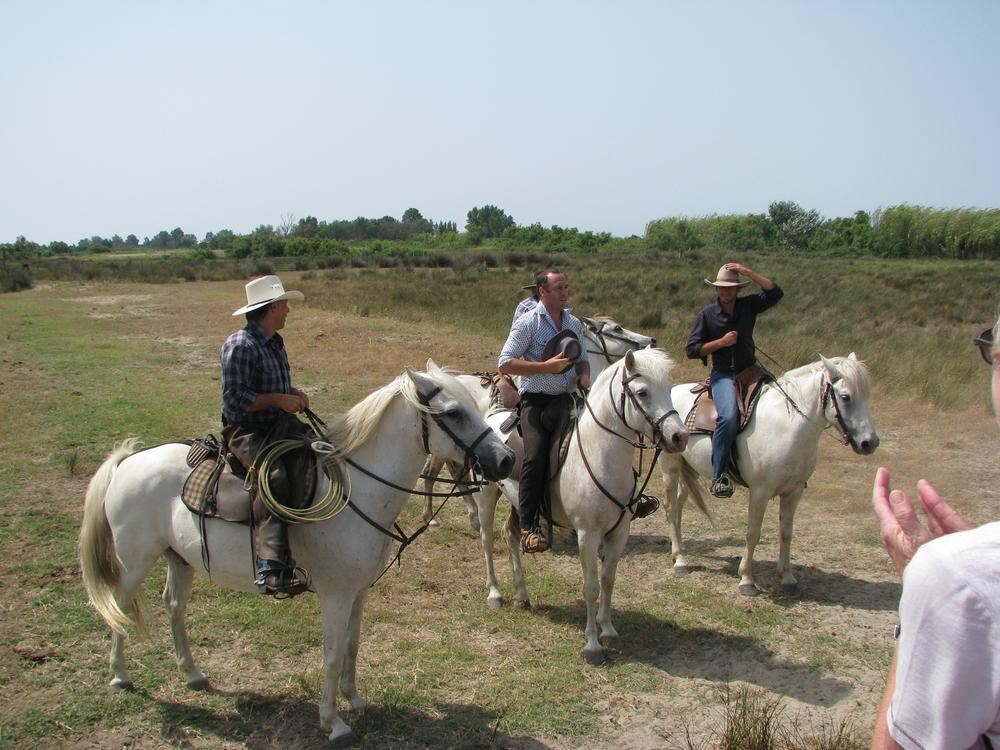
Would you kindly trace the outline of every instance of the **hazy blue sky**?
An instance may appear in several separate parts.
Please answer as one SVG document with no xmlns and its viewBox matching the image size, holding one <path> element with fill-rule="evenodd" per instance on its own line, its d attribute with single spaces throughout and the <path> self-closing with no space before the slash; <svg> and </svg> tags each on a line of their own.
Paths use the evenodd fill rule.
<svg viewBox="0 0 1000 750">
<path fill-rule="evenodd" d="M 648 221 L 665 216 L 765 212 L 772 200 L 792 200 L 829 218 L 906 202 L 942 207 L 1000 207 L 1000 4 L 999 0 L 798 2 L 401 2 L 256 2 L 135 2 L 2 0 L 0 12 L 0 243 L 24 235 L 37 242 L 134 233 L 141 239 L 177 227 L 199 236 L 225 228 L 242 233 L 291 215 L 329 220 L 400 215 L 415 206 L 429 219 L 455 221 L 461 230 L 471 207 L 497 204 L 523 226 L 535 222 L 641 236 Z"/>
</svg>

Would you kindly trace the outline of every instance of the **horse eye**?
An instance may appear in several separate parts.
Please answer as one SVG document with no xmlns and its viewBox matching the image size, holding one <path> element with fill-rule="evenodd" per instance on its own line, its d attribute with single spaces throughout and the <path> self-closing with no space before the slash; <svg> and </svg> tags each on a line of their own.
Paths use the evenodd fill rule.
<svg viewBox="0 0 1000 750">
<path fill-rule="evenodd" d="M 644 388 L 639 388 L 636 392 L 637 397 L 644 399 L 648 397 L 648 389 Z"/>
<path fill-rule="evenodd" d="M 851 402 L 851 398 L 850 394 L 844 393 L 846 394 L 841 394 L 841 398 L 842 402 L 847 403 Z"/>
<path fill-rule="evenodd" d="M 623 329 L 621 325 L 616 325 L 614 329 L 617 332 L 621 332 Z"/>
</svg>

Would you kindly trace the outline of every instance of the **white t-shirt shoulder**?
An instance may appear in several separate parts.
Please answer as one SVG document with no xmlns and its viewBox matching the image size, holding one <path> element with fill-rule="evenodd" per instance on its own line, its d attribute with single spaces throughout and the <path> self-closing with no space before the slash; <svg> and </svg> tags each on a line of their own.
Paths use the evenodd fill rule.
<svg viewBox="0 0 1000 750">
<path fill-rule="evenodd" d="M 889 733 L 906 750 L 963 750 L 984 747 L 980 738 L 985 735 L 1000 749 L 1000 521 L 968 531 L 946 535 L 922 546 L 905 569 L 899 611 L 901 627 L 895 689 L 888 713 Z"/>
</svg>

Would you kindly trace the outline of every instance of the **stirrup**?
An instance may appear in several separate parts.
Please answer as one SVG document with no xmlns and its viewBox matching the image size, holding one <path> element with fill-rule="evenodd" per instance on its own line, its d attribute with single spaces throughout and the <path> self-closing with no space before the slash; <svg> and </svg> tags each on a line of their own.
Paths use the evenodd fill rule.
<svg viewBox="0 0 1000 750">
<path fill-rule="evenodd" d="M 655 496 L 642 494 L 634 506 L 634 519 L 642 519 L 656 512 L 660 506 L 660 501 Z"/>
<path fill-rule="evenodd" d="M 538 527 L 529 530 L 523 529 L 521 531 L 520 545 L 522 552 L 529 554 L 539 553 L 547 551 L 549 547 L 547 539 Z"/>
<path fill-rule="evenodd" d="M 266 570 L 258 573 L 255 583 L 260 593 L 271 596 L 279 600 L 292 598 L 311 589 L 311 579 L 309 575 L 302 567 L 289 567 Z"/>
</svg>

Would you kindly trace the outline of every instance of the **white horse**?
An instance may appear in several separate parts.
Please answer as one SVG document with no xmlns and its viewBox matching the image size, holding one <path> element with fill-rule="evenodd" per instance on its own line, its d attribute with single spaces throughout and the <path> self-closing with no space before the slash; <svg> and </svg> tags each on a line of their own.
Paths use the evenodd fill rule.
<svg viewBox="0 0 1000 750">
<path fill-rule="evenodd" d="M 360 471 L 351 471 L 350 505 L 329 521 L 288 528 L 292 556 L 312 574 L 312 585 L 320 601 L 323 636 L 324 685 L 319 710 L 321 727 L 330 730 L 329 740 L 341 744 L 353 740 L 353 732 L 337 713 L 336 697 L 337 684 L 354 711 L 367 705 L 355 686 L 362 614 L 369 586 L 383 570 L 392 541 L 388 534 L 404 505 L 426 455 L 432 451 L 456 461 L 475 460 L 486 475 L 501 479 L 513 469 L 513 454 L 484 423 L 464 388 L 429 361 L 427 374 L 409 370 L 332 422 L 328 438 L 349 464 L 378 474 L 377 480 Z M 132 440 L 112 452 L 89 483 L 80 538 L 80 555 L 85 586 L 91 602 L 113 630 L 111 656 L 113 691 L 132 686 L 124 655 L 125 627 L 130 622 L 144 626 L 141 583 L 161 554 L 167 559 L 167 576 L 163 596 L 171 624 L 178 663 L 191 689 L 207 689 L 208 681 L 194 663 L 183 619 L 194 573 L 210 574 L 204 566 L 199 518 L 180 501 L 181 489 L 190 470 L 186 465 L 187 444 L 167 444 L 135 453 Z M 248 526 L 211 519 L 205 522 L 212 581 L 236 591 L 255 592 Z"/>
<path fill-rule="evenodd" d="M 819 435 L 832 425 L 857 454 L 868 455 L 875 451 L 879 442 L 870 408 L 870 385 L 867 367 L 852 353 L 847 357 L 826 358 L 786 373 L 774 383 L 765 386 L 746 428 L 738 434 L 735 446 L 739 471 L 750 491 L 746 543 L 739 569 L 739 593 L 750 597 L 759 594 L 753 578 L 753 553 L 759 540 L 765 508 L 771 497 L 780 496 L 780 532 L 778 568 L 782 591 L 790 596 L 798 593 L 798 584 L 789 564 L 794 515 L 804 489 L 816 466 Z M 665 456 L 660 464 L 665 483 L 675 573 L 685 573 L 688 569 L 681 538 L 681 517 L 686 494 L 691 493 L 704 504 L 705 492 L 698 476 L 711 477 L 711 436 L 694 432 L 683 455 Z M 685 418 L 694 400 L 691 383 L 676 386 L 672 392 L 675 406 Z"/>
<path fill-rule="evenodd" d="M 623 357 L 629 352 L 656 346 L 656 339 L 628 329 L 607 316 L 594 316 L 593 318 L 581 317 L 583 342 L 590 366 L 592 383 L 609 366 Z M 434 485 L 446 461 L 430 455 L 422 472 L 424 504 L 423 522 L 432 527 L 439 527 L 439 522 L 435 517 L 435 506 Z M 484 417 L 497 408 L 492 387 L 484 385 L 479 375 L 458 374 L 457 378 L 469 391 Z M 464 494 L 465 502 L 471 528 L 476 532 L 480 528 L 476 506 L 470 495 Z M 457 466 L 449 466 L 449 472 L 455 478 Z"/>
<path fill-rule="evenodd" d="M 668 452 L 683 451 L 689 436 L 672 403 L 670 371 L 675 362 L 659 348 L 628 352 L 623 359 L 606 369 L 593 384 L 585 409 L 581 413 L 564 463 L 556 479 L 550 483 L 552 519 L 558 526 L 576 529 L 584 583 L 583 592 L 587 610 L 586 643 L 582 653 L 588 664 L 602 664 L 606 658 L 601 644 L 617 647 L 621 642 L 611 620 L 611 602 L 618 561 L 626 544 L 639 488 L 632 467 L 637 440 L 644 436 L 656 447 Z M 517 516 L 518 480 L 509 478 L 497 484 L 491 483 L 473 496 L 477 503 L 481 539 L 487 567 L 488 604 L 495 609 L 502 603 L 493 565 L 493 528 L 495 511 L 501 492 L 512 505 L 504 534 L 513 571 L 516 604 L 530 606 L 519 550 L 519 526 Z M 491 425 L 502 423 L 507 415 L 502 411 L 486 418 Z"/>
</svg>

